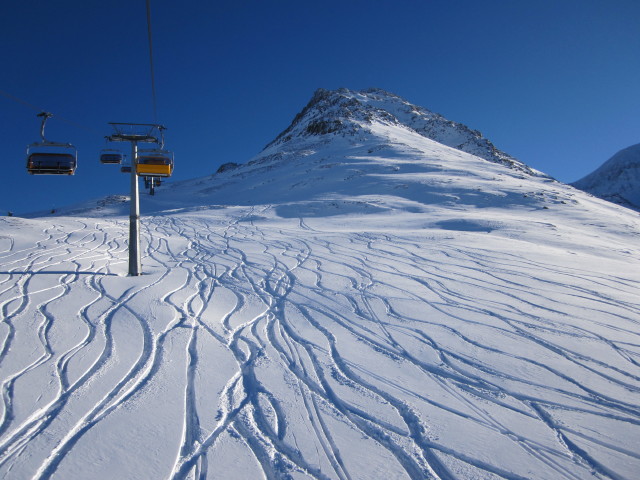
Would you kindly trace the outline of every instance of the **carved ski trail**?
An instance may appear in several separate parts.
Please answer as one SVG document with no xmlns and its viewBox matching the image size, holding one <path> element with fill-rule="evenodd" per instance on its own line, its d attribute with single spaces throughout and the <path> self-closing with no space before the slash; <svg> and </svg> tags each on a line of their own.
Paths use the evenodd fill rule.
<svg viewBox="0 0 640 480">
<path fill-rule="evenodd" d="M 0 281 L 2 404 L 0 427 L 0 473 L 19 472 L 34 478 L 59 478 L 89 447 L 88 438 L 152 400 L 154 388 L 171 388 L 180 400 L 171 418 L 173 456 L 159 463 L 155 475 L 177 479 L 214 477 L 219 453 L 234 444 L 252 470 L 267 478 L 361 479 L 369 467 L 352 453 L 354 447 L 370 452 L 375 467 L 404 478 L 459 479 L 466 473 L 483 478 L 527 479 L 518 462 L 524 459 L 544 476 L 577 480 L 592 475 L 613 480 L 624 478 L 601 452 L 640 467 L 640 454 L 611 432 L 619 430 L 632 437 L 640 435 L 640 356 L 638 283 L 631 279 L 486 248 L 423 240 L 419 234 L 335 232 L 314 230 L 305 219 L 271 225 L 260 220 L 268 208 L 247 207 L 217 217 L 207 214 L 153 216 L 144 221 L 143 263 L 146 274 L 134 280 L 119 276 L 125 267 L 126 239 L 124 224 L 78 220 L 45 228 L 34 247 L 18 246 L 12 237 L 0 243 Z M 485 448 L 498 457 L 503 450 L 513 459 L 495 460 L 477 447 L 466 449 L 473 437 L 457 438 L 442 425 L 490 439 Z M 36 354 L 25 361 L 14 348 L 26 339 Z M 589 418 L 604 430 L 591 430 L 575 419 Z M 32 380 L 46 393 L 39 396 L 27 388 Z M 178 361 L 176 376 L 167 378 L 167 367 Z M 137 348 L 122 356 L 122 349 L 129 344 Z M 104 385 L 93 394 L 89 385 Z"/>
</svg>

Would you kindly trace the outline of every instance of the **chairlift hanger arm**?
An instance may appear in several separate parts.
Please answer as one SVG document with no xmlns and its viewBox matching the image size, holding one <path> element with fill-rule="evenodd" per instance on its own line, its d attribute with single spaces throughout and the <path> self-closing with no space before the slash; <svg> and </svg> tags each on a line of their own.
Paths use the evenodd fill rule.
<svg viewBox="0 0 640 480">
<path fill-rule="evenodd" d="M 44 135 L 45 127 L 47 120 L 53 116 L 51 113 L 43 111 L 36 115 L 39 117 L 42 117 L 42 120 L 40 133 L 42 140 L 43 143 L 53 143 L 47 141 Z"/>
<path fill-rule="evenodd" d="M 47 140 L 44 134 L 45 130 L 46 123 L 48 119 L 54 116 L 53 114 L 48 112 L 43 111 L 36 115 L 42 118 L 40 134 L 42 141 L 33 143 L 27 146 L 27 152 L 29 153 L 30 149 L 34 147 L 41 147 L 45 146 L 50 147 L 59 147 L 70 148 L 76 150 L 76 148 L 73 144 L 69 143 L 56 142 Z"/>
<path fill-rule="evenodd" d="M 160 131 L 161 141 L 159 142 L 160 144 L 160 148 L 161 150 L 164 149 L 165 140 L 164 135 L 164 130 L 166 130 L 166 127 L 159 125 L 158 128 L 159 133 Z"/>
</svg>

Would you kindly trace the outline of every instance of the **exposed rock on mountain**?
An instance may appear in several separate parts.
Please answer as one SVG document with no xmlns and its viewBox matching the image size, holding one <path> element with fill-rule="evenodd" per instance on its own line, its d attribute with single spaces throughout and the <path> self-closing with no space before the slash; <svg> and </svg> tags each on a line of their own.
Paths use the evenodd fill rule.
<svg viewBox="0 0 640 480">
<path fill-rule="evenodd" d="M 493 162 L 502 164 L 532 175 L 540 174 L 497 148 L 477 130 L 473 130 L 463 124 L 451 121 L 436 113 L 412 104 L 398 96 L 379 89 L 370 89 L 359 92 L 343 89 L 333 91 L 318 89 L 309 103 L 294 119 L 291 125 L 271 143 L 266 148 L 285 144 L 296 138 L 337 133 L 347 136 L 371 133 L 370 125 L 375 122 L 391 125 L 398 125 L 416 132 L 421 135 L 445 145 L 477 156 Z"/>
</svg>

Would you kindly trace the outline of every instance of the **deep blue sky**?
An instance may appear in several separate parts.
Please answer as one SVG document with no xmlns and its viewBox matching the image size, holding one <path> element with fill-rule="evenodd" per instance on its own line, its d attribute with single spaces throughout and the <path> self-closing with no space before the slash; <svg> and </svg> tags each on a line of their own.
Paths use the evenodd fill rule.
<svg viewBox="0 0 640 480">
<path fill-rule="evenodd" d="M 622 148 L 640 142 L 640 3 L 636 0 L 387 0 L 231 0 L 225 1 L 151 0 L 158 120 L 167 126 L 167 147 L 176 152 L 175 180 L 188 179 L 213 173 L 222 162 L 247 162 L 280 132 L 306 104 L 316 88 L 381 88 L 480 131 L 501 149 L 532 166 L 568 183 L 588 174 Z M 47 209 L 112 194 L 127 194 L 129 180 L 114 167 L 97 163 L 109 122 L 153 122 L 145 6 L 145 0 L 23 0 L 4 3 L 0 17 L 0 89 L 30 104 L 33 108 L 0 95 L 0 145 L 4 169 L 0 192 L 0 214 Z M 74 177 L 31 176 L 26 173 L 24 156 L 26 144 L 39 140 L 38 108 L 55 113 L 46 128 L 49 140 L 75 143 L 79 149 L 79 169 Z"/>
</svg>

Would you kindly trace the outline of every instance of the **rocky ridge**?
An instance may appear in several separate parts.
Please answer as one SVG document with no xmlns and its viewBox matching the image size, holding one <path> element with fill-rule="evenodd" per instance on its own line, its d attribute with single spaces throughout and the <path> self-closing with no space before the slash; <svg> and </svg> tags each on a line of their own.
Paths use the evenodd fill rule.
<svg viewBox="0 0 640 480">
<path fill-rule="evenodd" d="M 369 126 L 376 122 L 389 125 L 400 125 L 434 141 L 495 163 L 501 164 L 529 175 L 544 176 L 544 175 L 498 149 L 477 130 L 473 130 L 463 124 L 446 119 L 441 115 L 410 103 L 397 95 L 375 88 L 362 91 L 354 91 L 344 88 L 333 91 L 318 88 L 311 100 L 293 120 L 290 126 L 264 148 L 265 153 L 276 147 L 285 145 L 293 140 L 307 138 L 313 136 L 335 135 L 352 136 L 371 133 Z"/>
</svg>

